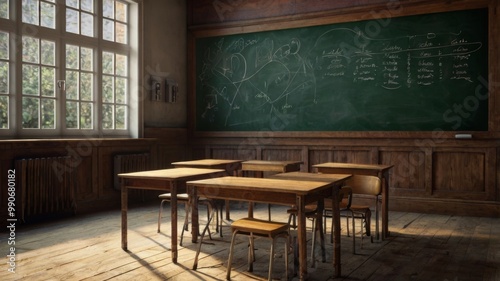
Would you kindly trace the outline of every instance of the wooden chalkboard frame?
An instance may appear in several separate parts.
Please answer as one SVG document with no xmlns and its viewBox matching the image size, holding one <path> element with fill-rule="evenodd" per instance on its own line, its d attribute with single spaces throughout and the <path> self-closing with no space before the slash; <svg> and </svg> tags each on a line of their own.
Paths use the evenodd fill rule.
<svg viewBox="0 0 500 281">
<path fill-rule="evenodd" d="M 261 21 L 242 22 L 210 26 L 190 27 L 188 34 L 188 61 L 189 65 L 188 78 L 188 128 L 191 135 L 197 137 L 277 137 L 326 138 L 330 137 L 349 138 L 454 138 L 456 133 L 469 133 L 467 132 L 443 131 L 315 131 L 268 131 L 258 133 L 254 131 L 197 131 L 196 126 L 196 78 L 196 42 L 197 38 L 211 37 L 303 27 L 349 22 L 353 22 L 371 19 L 382 21 L 388 18 L 373 16 L 386 15 L 392 16 L 388 6 L 371 6 L 363 8 L 353 8 L 336 11 L 332 11 L 319 15 L 305 15 L 300 18 L 294 17 L 286 17 Z M 488 30 L 488 46 L 489 60 L 488 71 L 489 77 L 499 77 L 499 53 L 495 50 L 499 49 L 499 39 L 495 37 L 499 30 L 499 5 L 498 0 L 482 1 L 472 1 L 468 0 L 450 3 L 436 3 L 426 4 L 418 3 L 414 5 L 406 4 L 392 17 L 400 17 L 433 13 L 465 10 L 487 8 L 489 17 Z M 498 83 L 490 83 L 489 94 L 488 131 L 473 131 L 474 138 L 495 138 L 500 136 L 500 103 L 497 97 Z"/>
</svg>

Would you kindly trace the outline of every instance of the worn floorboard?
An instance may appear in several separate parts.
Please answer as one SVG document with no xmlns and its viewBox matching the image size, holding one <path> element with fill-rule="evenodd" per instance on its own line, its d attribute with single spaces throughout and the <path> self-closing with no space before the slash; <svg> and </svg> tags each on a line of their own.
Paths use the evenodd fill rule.
<svg viewBox="0 0 500 281">
<path fill-rule="evenodd" d="M 171 259 L 170 242 L 169 205 L 165 207 L 161 233 L 157 233 L 158 204 L 137 206 L 129 209 L 128 251 L 121 250 L 120 233 L 121 214 L 119 210 L 79 216 L 42 223 L 18 226 L 15 233 L 16 273 L 8 272 L 7 256 L 0 272 L 0 280 L 177 280 L 181 281 L 200 280 L 225 280 L 226 274 L 228 251 L 230 244 L 229 222 L 224 222 L 223 237 L 213 232 L 213 240 L 205 239 L 196 272 L 191 269 L 198 244 L 191 243 L 190 234 L 185 233 L 183 248 L 179 247 L 178 264 L 173 264 Z M 397 212 L 389 212 L 390 223 L 389 228 L 391 235 L 388 239 L 371 243 L 369 236 L 364 239 L 362 248 L 358 237 L 355 255 L 352 251 L 352 238 L 346 236 L 345 226 L 346 221 L 342 218 L 342 277 L 333 279 L 332 250 L 329 235 L 325 236 L 327 263 L 321 263 L 320 248 L 316 248 L 316 268 L 308 268 L 309 280 L 357 280 L 380 281 L 384 280 L 493 281 L 500 280 L 500 219 Z M 253 272 L 247 272 L 247 239 L 240 236 L 236 245 L 231 280 L 266 280 L 269 258 L 270 240 L 256 238 L 256 259 Z M 274 279 L 279 280 L 284 277 L 284 242 L 278 239 L 276 246 Z M 246 205 L 234 201 L 231 206 L 231 218 L 236 219 L 247 215 Z M 273 206 L 273 220 L 287 221 L 286 207 Z M 1 253 L 8 253 L 10 247 L 7 242 L 8 233 L 2 232 L 1 237 Z M 256 217 L 267 217 L 267 205 L 257 204 Z M 291 277 L 293 266 L 290 261 L 289 272 Z M 182 227 L 182 210 L 178 228 Z M 310 251 L 311 242 L 309 238 L 308 247 Z M 371 227 L 374 233 L 375 221 Z"/>
</svg>

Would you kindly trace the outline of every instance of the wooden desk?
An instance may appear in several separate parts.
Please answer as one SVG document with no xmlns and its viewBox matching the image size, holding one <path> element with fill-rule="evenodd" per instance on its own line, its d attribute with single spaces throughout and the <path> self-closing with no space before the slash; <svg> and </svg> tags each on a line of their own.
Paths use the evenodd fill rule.
<svg viewBox="0 0 500 281">
<path fill-rule="evenodd" d="M 175 168 L 182 167 L 198 168 L 215 169 L 224 169 L 227 173 L 229 175 L 237 176 L 238 171 L 241 170 L 243 160 L 216 159 L 198 159 L 200 160 L 195 160 L 175 162 L 171 163 Z"/>
<path fill-rule="evenodd" d="M 313 166 L 319 173 L 340 174 L 367 175 L 376 176 L 380 178 L 382 182 L 382 239 L 384 239 L 390 235 L 388 227 L 388 217 L 389 195 L 389 170 L 394 166 L 392 165 L 363 164 L 339 163 L 330 162 L 314 165 Z M 377 239 L 379 239 L 379 234 L 377 230 Z"/>
<path fill-rule="evenodd" d="M 128 197 L 128 188 L 154 190 L 160 190 L 172 193 L 171 206 L 171 246 L 173 263 L 177 263 L 177 200 L 176 195 L 182 192 L 186 192 L 186 181 L 214 177 L 225 176 L 225 170 L 217 169 L 178 168 L 166 169 L 117 174 L 121 181 L 121 214 L 122 218 L 121 239 L 122 249 L 127 250 L 127 219 Z"/>
<path fill-rule="evenodd" d="M 290 172 L 288 173 L 280 173 L 272 176 L 269 178 L 276 179 L 298 180 L 301 181 L 315 181 L 332 183 L 339 188 L 345 184 L 343 183 L 353 175 L 345 174 L 321 174 L 317 173 L 297 172 Z M 322 242 L 321 247 L 324 253 L 325 244 L 324 246 L 323 219 L 316 223 L 318 223 L 320 227 L 319 231 L 320 233 L 320 241 Z M 341 238 L 340 233 L 340 224 L 334 224 L 334 241 L 340 241 Z M 340 212 L 332 212 L 332 220 L 334 223 L 337 219 L 340 223 Z M 334 260 L 340 260 L 340 256 L 336 257 L 341 254 L 339 250 L 334 253 Z M 335 264 L 333 265 L 337 268 Z M 340 267 L 338 270 L 340 271 Z"/>
<path fill-rule="evenodd" d="M 303 164 L 303 161 L 281 161 L 259 160 L 249 160 L 242 163 L 241 171 L 243 176 L 248 176 L 249 172 L 254 172 L 256 177 L 262 178 L 265 171 L 266 172 L 286 173 L 289 172 L 300 171 L 300 165 Z M 269 203 L 268 208 L 268 219 L 271 220 L 271 206 Z M 251 213 L 253 209 L 253 205 L 251 202 L 249 205 L 249 213 Z"/>
<path fill-rule="evenodd" d="M 300 171 L 300 165 L 303 164 L 303 161 L 278 161 L 256 160 L 251 160 L 242 162 L 242 169 L 241 167 L 242 172 L 246 173 L 251 171 L 256 172 L 272 172 L 283 173 L 296 171 Z M 259 176 L 262 177 L 262 175 Z"/>
<path fill-rule="evenodd" d="M 241 169 L 243 160 L 216 159 L 198 159 L 200 160 L 195 160 L 176 162 L 170 163 L 175 167 L 182 167 L 201 168 L 218 169 L 222 169 L 226 170 L 228 176 L 237 176 Z M 230 211 L 229 200 L 226 200 L 225 205 L 226 216 L 226 220 L 230 220 Z"/>
<path fill-rule="evenodd" d="M 306 228 L 305 205 L 311 203 L 318 202 L 318 208 L 322 213 L 323 207 L 323 198 L 333 196 L 334 208 L 339 208 L 338 203 L 338 188 L 334 188 L 335 184 L 329 182 L 303 181 L 279 179 L 258 178 L 244 177 L 223 177 L 187 182 L 187 186 L 190 187 L 190 195 L 193 200 L 192 223 L 193 221 L 192 229 L 193 233 L 198 233 L 199 229 L 197 203 L 196 201 L 198 196 L 203 196 L 213 198 L 225 199 L 286 205 L 293 205 L 297 206 L 299 260 L 300 280 L 307 280 L 307 257 Z M 334 263 L 336 276 L 340 276 L 341 271 L 340 258 L 340 239 L 334 240 Z M 333 219 L 336 227 L 340 228 L 340 215 Z M 197 242 L 197 235 L 192 235 L 193 242 Z"/>
</svg>

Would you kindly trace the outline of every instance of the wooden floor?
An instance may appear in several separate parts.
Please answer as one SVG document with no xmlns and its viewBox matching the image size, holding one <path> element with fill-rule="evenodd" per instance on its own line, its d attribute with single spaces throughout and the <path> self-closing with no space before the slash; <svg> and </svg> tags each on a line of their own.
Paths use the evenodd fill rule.
<svg viewBox="0 0 500 281">
<path fill-rule="evenodd" d="M 132 207 L 129 212 L 128 251 L 122 251 L 120 244 L 120 210 L 75 217 L 48 223 L 18 227 L 15 232 L 16 244 L 16 272 L 11 274 L 5 261 L 0 272 L 0 280 L 225 280 L 230 235 L 227 223 L 221 239 L 216 233 L 213 241 L 203 245 L 198 271 L 191 270 L 196 247 L 186 234 L 185 246 L 180 248 L 178 265 L 171 262 L 168 214 L 168 205 L 163 219 L 162 232 L 157 234 L 158 203 L 153 205 Z M 327 263 L 317 262 L 317 268 L 308 268 L 309 280 L 426 280 L 451 281 L 472 280 L 500 280 L 500 218 L 459 217 L 413 213 L 389 212 L 391 238 L 382 242 L 370 243 L 368 238 L 356 255 L 352 253 L 352 239 L 346 236 L 344 227 L 342 234 L 342 278 L 333 278 L 334 273 L 331 262 L 332 244 L 327 240 Z M 246 272 L 246 239 L 241 238 L 236 246 L 237 253 L 233 263 L 232 280 L 263 280 L 267 277 L 269 241 L 260 238 L 256 242 L 256 260 L 253 273 Z M 279 280 L 284 274 L 283 245 L 278 241 L 274 277 Z M 232 220 L 246 215 L 246 205 L 233 202 L 232 207 Z M 273 207 L 273 219 L 286 221 L 287 217 L 283 207 Z M 7 233 L 1 233 L 1 253 L 8 254 Z M 267 217 L 266 206 L 258 204 L 256 210 L 257 216 Z"/>
</svg>

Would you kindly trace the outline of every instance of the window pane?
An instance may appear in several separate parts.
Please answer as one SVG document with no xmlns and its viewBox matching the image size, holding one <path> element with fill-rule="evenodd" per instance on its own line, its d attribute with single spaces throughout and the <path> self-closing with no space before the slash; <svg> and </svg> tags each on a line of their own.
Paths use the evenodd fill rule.
<svg viewBox="0 0 500 281">
<path fill-rule="evenodd" d="M 81 126 L 79 126 L 83 129 L 91 129 L 93 128 L 92 115 L 93 117 L 92 111 L 93 113 L 93 107 L 91 103 L 81 103 L 81 107 L 80 122 Z"/>
<path fill-rule="evenodd" d="M 0 18 L 10 19 L 9 18 L 9 0 L 0 0 Z"/>
<path fill-rule="evenodd" d="M 22 42 L 23 40 L 23 62 L 39 63 L 39 40 L 35 38 L 29 37 L 23 37 Z"/>
<path fill-rule="evenodd" d="M 9 71 L 8 66 L 9 68 L 9 64 L 8 62 L 0 61 L 0 94 L 8 94 L 9 88 Z"/>
<path fill-rule="evenodd" d="M 69 32 L 79 34 L 79 21 L 80 23 L 79 16 L 79 12 L 76 11 L 71 9 L 67 9 L 66 12 L 66 31 Z"/>
<path fill-rule="evenodd" d="M 127 56 L 117 54 L 116 57 L 116 74 L 122 76 L 127 76 L 128 69 L 127 64 Z"/>
<path fill-rule="evenodd" d="M 108 74 L 114 74 L 114 53 L 104 52 L 103 51 L 102 62 L 103 73 Z"/>
<path fill-rule="evenodd" d="M 116 20 L 124 22 L 127 22 L 127 4 L 120 2 L 116 2 Z"/>
<path fill-rule="evenodd" d="M 94 35 L 94 17 L 90 14 L 85 13 L 81 13 L 81 24 L 82 28 L 81 30 L 81 34 L 86 36 L 93 37 Z"/>
<path fill-rule="evenodd" d="M 104 0 L 103 3 L 103 15 L 104 17 L 114 19 L 114 0 Z"/>
<path fill-rule="evenodd" d="M 86 48 L 82 47 L 80 51 L 81 51 L 80 58 L 81 56 L 81 68 L 82 70 L 91 71 L 93 70 L 93 50 L 89 48 Z"/>
<path fill-rule="evenodd" d="M 79 47 L 77 46 L 70 45 L 66 45 L 66 68 L 74 69 L 78 69 L 79 67 Z"/>
<path fill-rule="evenodd" d="M 102 88 L 103 94 L 102 101 L 111 103 L 114 102 L 114 78 L 111 76 L 103 76 L 102 79 L 102 84 L 103 82 Z"/>
<path fill-rule="evenodd" d="M 56 5 L 42 2 L 40 3 L 41 7 L 41 21 L 40 25 L 44 27 L 55 29 L 55 6 Z"/>
<path fill-rule="evenodd" d="M 0 59 L 9 59 L 9 33 L 0 31 Z"/>
<path fill-rule="evenodd" d="M 23 97 L 22 102 L 22 127 L 25 128 L 39 128 L 39 99 L 35 98 Z"/>
<path fill-rule="evenodd" d="M 113 107 L 114 106 L 105 104 L 104 103 L 102 112 L 103 118 L 102 124 L 103 128 L 104 129 L 113 129 L 113 120 L 114 112 Z"/>
<path fill-rule="evenodd" d="M 9 98 L 6 96 L 0 96 L 0 129 L 7 129 L 9 128 L 9 124 L 8 120 Z"/>
<path fill-rule="evenodd" d="M 80 8 L 85 11 L 92 13 L 94 11 L 93 2 L 95 0 L 81 0 L 81 6 Z"/>
<path fill-rule="evenodd" d="M 122 24 L 117 22 L 116 25 L 116 42 L 124 44 L 128 43 L 127 42 L 127 26 L 124 24 Z"/>
<path fill-rule="evenodd" d="M 39 21 L 39 17 L 38 10 L 39 12 L 38 5 L 39 4 L 38 0 L 23 0 L 22 3 L 22 21 L 25 23 L 38 25 Z"/>
<path fill-rule="evenodd" d="M 79 80 L 78 77 L 79 76 L 77 71 L 66 71 L 66 98 L 75 100 L 78 99 Z"/>
<path fill-rule="evenodd" d="M 114 102 L 124 104 L 126 101 L 127 80 L 128 79 L 122 78 L 118 78 L 117 76 L 116 81 L 116 91 L 115 96 L 116 94 L 116 101 Z"/>
<path fill-rule="evenodd" d="M 77 0 L 66 0 L 66 5 L 70 7 L 72 7 L 76 9 L 80 8 L 79 7 L 79 1 Z"/>
<path fill-rule="evenodd" d="M 103 39 L 110 41 L 114 41 L 114 22 L 110 20 L 104 19 L 103 22 Z"/>
<path fill-rule="evenodd" d="M 51 97 L 55 97 L 55 68 L 43 67 L 42 68 L 42 73 L 41 86 L 42 90 L 41 95 L 44 96 Z"/>
<path fill-rule="evenodd" d="M 42 39 L 41 44 L 41 63 L 47 65 L 55 66 L 55 42 L 47 41 Z"/>
<path fill-rule="evenodd" d="M 38 96 L 39 94 L 39 67 L 37 66 L 27 65 L 23 65 L 22 84 L 22 90 L 24 95 L 31 95 Z"/>
<path fill-rule="evenodd" d="M 126 122 L 125 124 L 126 116 L 126 107 L 124 106 L 116 106 L 116 121 L 115 128 L 118 129 L 126 129 Z"/>
<path fill-rule="evenodd" d="M 78 129 L 78 102 L 66 102 L 66 128 L 73 129 Z"/>
<path fill-rule="evenodd" d="M 42 122 L 41 127 L 44 129 L 54 129 L 55 127 L 55 100 L 51 99 L 42 99 Z"/>
<path fill-rule="evenodd" d="M 92 101 L 93 99 L 93 75 L 89 73 L 81 73 L 80 76 L 81 83 L 80 94 L 80 99 L 83 100 L 88 101 Z"/>
</svg>

